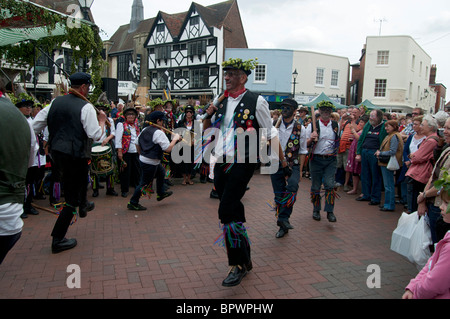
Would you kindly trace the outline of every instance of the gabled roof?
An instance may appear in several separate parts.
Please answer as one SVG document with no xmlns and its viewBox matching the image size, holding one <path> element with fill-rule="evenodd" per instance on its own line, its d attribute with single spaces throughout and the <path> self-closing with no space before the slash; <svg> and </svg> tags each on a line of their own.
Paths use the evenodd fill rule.
<svg viewBox="0 0 450 319">
<path fill-rule="evenodd" d="M 137 34 L 148 33 L 146 44 L 156 26 L 156 22 L 161 18 L 163 19 L 169 31 L 174 39 L 179 38 L 187 22 L 187 18 L 193 9 L 196 9 L 208 27 L 222 28 L 226 23 L 226 19 L 237 0 L 230 0 L 209 6 L 203 6 L 194 2 L 191 5 L 189 11 L 174 14 L 170 14 L 160 11 L 156 17 L 142 21 L 139 25 L 138 29 L 132 33 L 128 33 L 130 24 L 120 26 L 119 28 L 110 39 L 113 43 L 113 44 L 108 54 L 112 54 L 134 50 L 133 36 Z"/>
<path fill-rule="evenodd" d="M 129 27 L 130 29 L 130 24 L 120 26 L 119 28 L 109 40 L 113 43 L 112 47 L 110 49 L 109 54 L 131 51 L 135 50 L 134 49 L 134 41 L 133 37 L 138 34 L 147 33 L 152 27 L 155 21 L 155 18 L 145 20 L 141 21 L 137 29 L 132 33 L 128 33 Z"/>
</svg>

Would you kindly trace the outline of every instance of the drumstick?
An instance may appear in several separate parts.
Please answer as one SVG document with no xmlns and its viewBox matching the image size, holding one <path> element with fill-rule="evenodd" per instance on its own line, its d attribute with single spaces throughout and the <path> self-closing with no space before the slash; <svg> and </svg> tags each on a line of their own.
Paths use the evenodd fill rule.
<svg viewBox="0 0 450 319">
<path fill-rule="evenodd" d="M 98 115 L 101 112 L 84 96 L 77 91 L 70 87 L 69 92 L 70 93 L 76 96 L 93 105 L 94 108 Z M 109 127 L 111 127 L 111 123 L 107 120 L 106 119 L 105 124 Z"/>
</svg>

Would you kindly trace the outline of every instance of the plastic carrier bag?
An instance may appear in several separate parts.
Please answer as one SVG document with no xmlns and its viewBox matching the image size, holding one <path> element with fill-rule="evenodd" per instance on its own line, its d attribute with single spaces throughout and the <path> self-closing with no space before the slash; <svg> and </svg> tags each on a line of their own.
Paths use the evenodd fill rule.
<svg viewBox="0 0 450 319">
<path fill-rule="evenodd" d="M 405 257 L 411 262 L 417 265 L 419 269 L 423 267 L 431 256 L 429 245 L 432 245 L 431 233 L 425 217 L 419 218 L 417 212 L 410 214 L 403 213 L 398 222 L 397 228 L 393 231 L 391 242 L 391 250 Z"/>
</svg>

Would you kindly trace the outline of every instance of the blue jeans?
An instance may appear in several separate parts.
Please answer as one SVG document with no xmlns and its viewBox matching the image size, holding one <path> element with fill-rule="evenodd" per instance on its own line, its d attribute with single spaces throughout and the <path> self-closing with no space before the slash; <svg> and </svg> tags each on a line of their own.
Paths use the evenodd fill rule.
<svg viewBox="0 0 450 319">
<path fill-rule="evenodd" d="M 387 167 L 381 166 L 381 172 L 382 174 L 385 191 L 385 200 L 384 207 L 385 209 L 394 210 L 395 208 L 395 188 L 394 171 L 391 171 L 386 168 Z"/>
<path fill-rule="evenodd" d="M 325 191 L 325 205 L 324 210 L 331 213 L 334 212 L 334 206 L 335 196 L 334 192 L 335 182 L 335 175 L 336 171 L 337 159 L 335 156 L 323 157 L 313 154 L 310 163 L 310 169 L 312 185 L 311 188 L 311 194 L 314 210 L 315 212 L 319 212 L 321 209 L 321 205 L 320 192 L 322 184 L 323 183 Z"/>
<path fill-rule="evenodd" d="M 139 184 L 136 188 L 130 200 L 130 204 L 137 205 L 142 195 L 142 189 L 151 184 L 156 177 L 157 181 L 157 195 L 164 195 L 164 183 L 165 169 L 161 164 L 157 165 L 151 165 L 140 162 L 141 171 L 142 171 L 140 180 Z"/>
<path fill-rule="evenodd" d="M 380 168 L 378 164 L 378 159 L 374 155 L 376 150 L 363 149 L 361 156 L 362 160 L 361 165 L 361 179 L 363 198 L 378 203 L 381 201 L 381 190 L 382 186 L 381 181 L 381 175 Z"/>
<path fill-rule="evenodd" d="M 300 173 L 300 169 L 299 165 L 292 166 L 292 175 L 286 180 L 281 165 L 277 173 L 271 175 L 271 180 L 275 197 L 275 202 L 277 206 L 278 210 L 278 221 L 289 221 L 290 216 L 291 216 L 299 187 Z"/>
</svg>

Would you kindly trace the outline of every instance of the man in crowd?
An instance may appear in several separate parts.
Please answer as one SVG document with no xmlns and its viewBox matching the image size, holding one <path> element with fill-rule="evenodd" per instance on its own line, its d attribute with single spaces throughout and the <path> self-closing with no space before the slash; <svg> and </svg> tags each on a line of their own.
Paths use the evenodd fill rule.
<svg viewBox="0 0 450 319">
<path fill-rule="evenodd" d="M 374 155 L 377 150 L 379 150 L 382 142 L 387 135 L 387 133 L 384 127 L 383 114 L 382 110 L 374 110 L 370 112 L 369 123 L 366 124 L 359 139 L 356 155 L 356 161 L 360 161 L 362 169 L 361 172 L 362 195 L 355 200 L 360 201 L 368 201 L 370 205 L 379 205 L 381 201 L 382 178 L 380 168 L 378 164 L 378 158 Z"/>
</svg>

